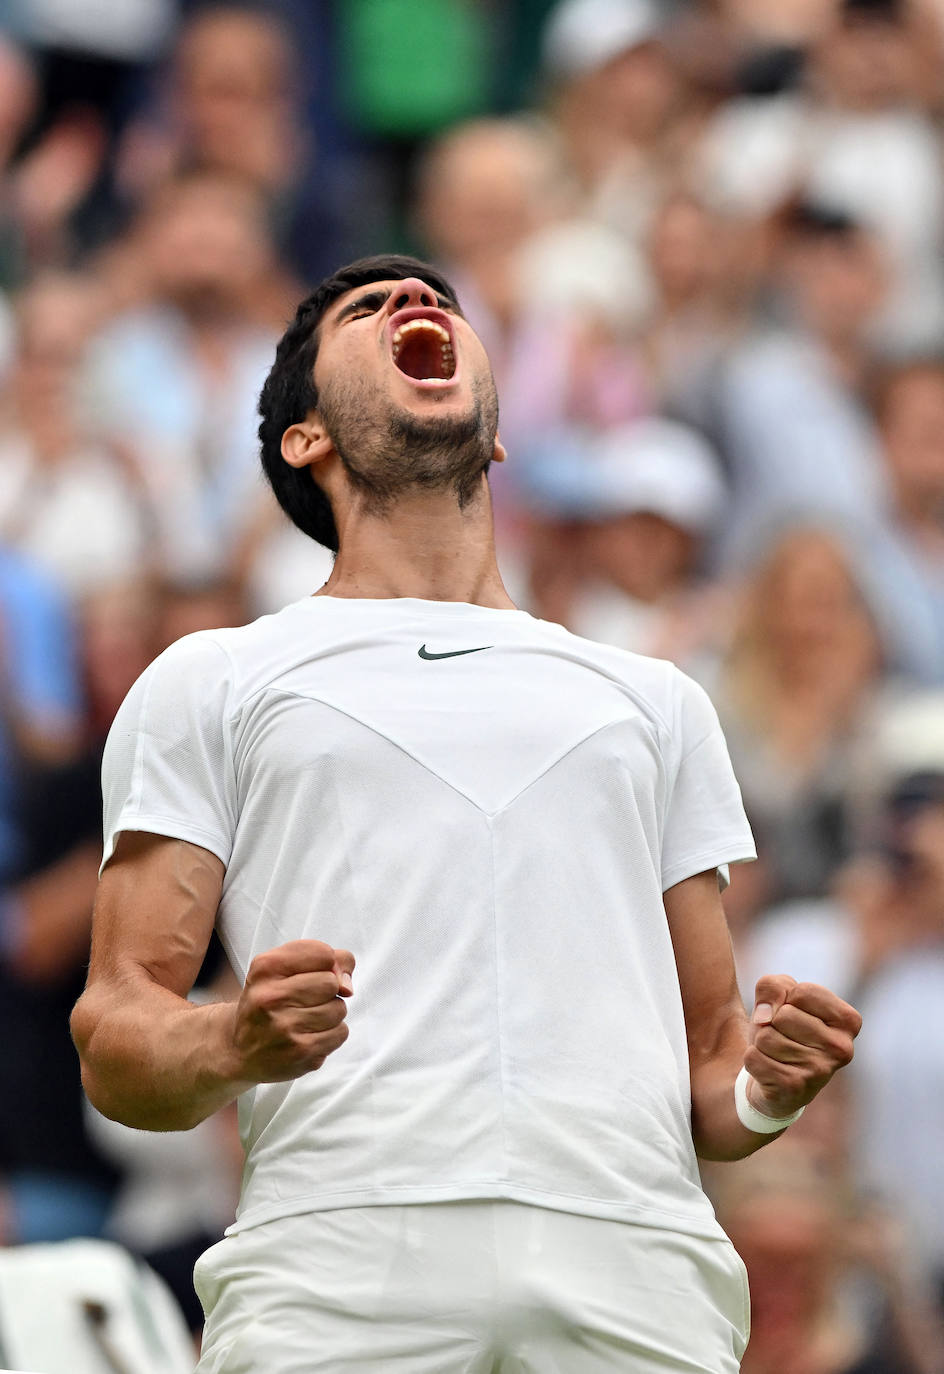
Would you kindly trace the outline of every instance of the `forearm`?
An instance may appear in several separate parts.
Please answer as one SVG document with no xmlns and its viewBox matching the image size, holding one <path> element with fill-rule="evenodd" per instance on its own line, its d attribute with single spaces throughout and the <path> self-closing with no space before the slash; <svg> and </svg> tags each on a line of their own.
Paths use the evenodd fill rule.
<svg viewBox="0 0 944 1374">
<path fill-rule="evenodd" d="M 239 1062 L 233 1044 L 234 1004 L 223 1002 L 198 1006 L 163 987 L 141 972 L 90 987 L 78 1002 L 72 1016 L 72 1032 L 81 1060 L 83 1085 L 92 1104 L 106 1116 L 130 1127 L 158 1131 L 188 1130 L 231 1101 L 252 1083 L 239 1076 Z"/>
</svg>

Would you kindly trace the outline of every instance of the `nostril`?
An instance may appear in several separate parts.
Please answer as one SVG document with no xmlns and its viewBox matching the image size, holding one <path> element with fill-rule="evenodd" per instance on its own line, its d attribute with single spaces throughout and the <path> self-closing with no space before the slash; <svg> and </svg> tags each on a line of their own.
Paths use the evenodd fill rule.
<svg viewBox="0 0 944 1374">
<path fill-rule="evenodd" d="M 399 309 L 404 307 L 408 304 L 409 298 L 408 294 L 403 293 L 397 297 L 394 302 L 395 306 Z"/>
</svg>

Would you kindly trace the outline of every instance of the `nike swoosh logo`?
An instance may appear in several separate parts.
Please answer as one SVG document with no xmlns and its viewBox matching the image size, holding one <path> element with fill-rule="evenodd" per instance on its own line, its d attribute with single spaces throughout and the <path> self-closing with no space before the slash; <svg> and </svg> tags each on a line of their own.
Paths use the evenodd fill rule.
<svg viewBox="0 0 944 1374">
<path fill-rule="evenodd" d="M 422 659 L 430 661 L 449 658 L 483 651 L 495 646 L 479 646 L 475 648 L 466 649 L 441 653 L 436 653 L 428 652 L 425 643 L 418 649 L 418 656 Z"/>
</svg>

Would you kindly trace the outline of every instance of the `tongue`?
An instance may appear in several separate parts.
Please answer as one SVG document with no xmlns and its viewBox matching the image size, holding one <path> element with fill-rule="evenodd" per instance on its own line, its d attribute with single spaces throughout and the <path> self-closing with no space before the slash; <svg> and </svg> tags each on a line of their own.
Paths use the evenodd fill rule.
<svg viewBox="0 0 944 1374">
<path fill-rule="evenodd" d="M 431 379 L 444 379 L 449 375 L 443 362 L 442 353 L 442 340 L 438 333 L 416 330 L 404 340 L 396 360 L 397 367 L 406 375 L 416 380 Z"/>
</svg>

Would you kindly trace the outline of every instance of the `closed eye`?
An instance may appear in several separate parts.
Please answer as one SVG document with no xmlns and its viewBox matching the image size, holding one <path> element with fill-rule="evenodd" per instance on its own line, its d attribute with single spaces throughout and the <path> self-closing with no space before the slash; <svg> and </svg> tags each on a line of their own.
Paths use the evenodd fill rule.
<svg viewBox="0 0 944 1374">
<path fill-rule="evenodd" d="M 389 298 L 389 293 L 384 291 L 375 291 L 358 299 L 350 304 L 339 316 L 338 323 L 367 316 L 375 313 L 383 307 Z"/>
</svg>

